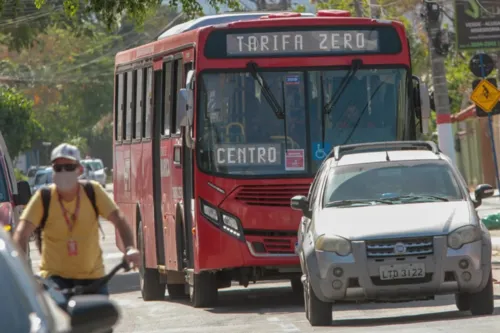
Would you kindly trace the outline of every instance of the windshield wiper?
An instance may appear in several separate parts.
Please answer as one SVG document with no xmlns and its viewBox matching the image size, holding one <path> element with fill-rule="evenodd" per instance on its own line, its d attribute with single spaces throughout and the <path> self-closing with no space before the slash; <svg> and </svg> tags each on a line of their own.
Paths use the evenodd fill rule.
<svg viewBox="0 0 500 333">
<path fill-rule="evenodd" d="M 364 204 L 377 203 L 389 204 L 393 204 L 393 202 L 388 200 L 374 199 L 358 199 L 356 200 L 340 200 L 328 202 L 325 206 L 325 207 L 329 207 L 344 206 L 362 203 Z"/>
<path fill-rule="evenodd" d="M 261 88 L 262 92 L 275 114 L 278 119 L 285 119 L 285 114 L 282 108 L 269 88 L 268 84 L 266 82 L 263 78 L 258 72 L 258 65 L 254 62 L 247 62 L 247 67 L 254 80 L 258 82 Z"/>
<path fill-rule="evenodd" d="M 403 195 L 401 196 L 393 197 L 385 199 L 383 200 L 397 201 L 401 200 L 410 201 L 424 199 L 431 199 L 446 202 L 450 200 L 448 199 L 440 196 L 428 195 Z"/>
<path fill-rule="evenodd" d="M 323 113 L 329 114 L 340 98 L 354 76 L 361 66 L 363 62 L 359 59 L 354 59 L 352 62 L 350 67 L 348 71 L 341 81 L 339 88 L 334 95 L 330 100 L 330 101 L 323 106 Z"/>
</svg>

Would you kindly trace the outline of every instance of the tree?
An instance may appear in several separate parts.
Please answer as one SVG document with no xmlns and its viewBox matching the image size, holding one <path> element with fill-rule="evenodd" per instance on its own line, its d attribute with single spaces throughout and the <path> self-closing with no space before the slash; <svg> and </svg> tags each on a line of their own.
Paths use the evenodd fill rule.
<svg viewBox="0 0 500 333">
<path fill-rule="evenodd" d="M 90 15 L 94 16 L 96 20 L 102 22 L 110 29 L 118 24 L 123 16 L 126 15 L 132 18 L 136 24 L 141 25 L 157 11 L 162 4 L 162 0 L 109 0 L 105 1 L 99 0 L 33 0 L 34 5 L 39 9 L 54 5 L 54 3 L 60 4 L 62 1 L 62 6 L 66 15 L 70 17 L 74 17 L 80 15 L 86 17 Z M 169 7 L 177 9 L 180 5 L 182 11 L 188 17 L 194 17 L 203 13 L 202 7 L 198 0 L 168 0 Z M 238 0 L 208 0 L 208 4 L 217 10 L 223 5 L 227 5 L 230 9 L 239 9 L 240 7 Z M 0 10 L 7 8 L 16 13 L 22 4 L 17 0 L 0 0 Z M 10 3 L 11 7 L 7 7 Z"/>
<path fill-rule="evenodd" d="M 16 156 L 22 151 L 30 147 L 33 142 L 37 139 L 41 128 L 40 124 L 33 118 L 32 102 L 24 97 L 23 94 L 11 88 L 3 87 L 0 91 L 0 129 L 8 147 L 11 156 Z"/>
</svg>

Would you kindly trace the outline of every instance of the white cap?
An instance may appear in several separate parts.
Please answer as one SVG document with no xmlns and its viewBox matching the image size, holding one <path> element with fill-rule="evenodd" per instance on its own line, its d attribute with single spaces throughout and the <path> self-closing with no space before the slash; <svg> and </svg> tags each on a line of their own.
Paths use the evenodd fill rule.
<svg viewBox="0 0 500 333">
<path fill-rule="evenodd" d="M 51 162 L 52 162 L 57 159 L 62 158 L 73 160 L 79 163 L 80 161 L 81 157 L 79 149 L 75 146 L 65 143 L 63 143 L 53 149 L 51 155 Z"/>
</svg>

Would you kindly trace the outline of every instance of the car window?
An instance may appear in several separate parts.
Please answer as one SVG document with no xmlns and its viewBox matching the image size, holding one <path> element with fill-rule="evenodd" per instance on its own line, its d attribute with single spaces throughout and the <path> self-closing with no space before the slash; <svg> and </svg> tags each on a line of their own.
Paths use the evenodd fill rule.
<svg viewBox="0 0 500 333">
<path fill-rule="evenodd" d="M 412 162 L 384 163 L 376 163 L 339 167 L 330 170 L 323 198 L 324 206 L 333 201 L 348 200 L 373 200 L 406 196 L 436 196 L 450 200 L 463 200 L 463 195 L 458 182 L 451 168 L 444 162 Z"/>
<path fill-rule="evenodd" d="M 0 202 L 7 202 L 11 200 L 9 200 L 8 183 L 8 179 L 6 178 L 7 176 L 5 172 L 2 164 L 0 162 Z"/>
<path fill-rule="evenodd" d="M 35 178 L 34 184 L 36 185 L 40 185 L 52 183 L 52 172 L 44 172 L 36 175 Z"/>
<path fill-rule="evenodd" d="M 36 175 L 37 169 L 30 169 L 29 171 L 28 169 L 27 176 L 30 177 L 34 177 Z"/>
</svg>

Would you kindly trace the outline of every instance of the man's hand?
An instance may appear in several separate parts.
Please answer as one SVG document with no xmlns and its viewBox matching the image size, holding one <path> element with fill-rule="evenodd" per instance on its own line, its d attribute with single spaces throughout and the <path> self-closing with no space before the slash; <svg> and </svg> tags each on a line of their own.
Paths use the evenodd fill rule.
<svg viewBox="0 0 500 333">
<path fill-rule="evenodd" d="M 140 253 L 134 245 L 133 233 L 125 218 L 123 214 L 120 210 L 116 210 L 108 216 L 108 220 L 113 223 L 115 227 L 119 232 L 122 241 L 125 248 L 125 260 L 130 264 L 132 269 L 141 267 L 141 257 Z"/>
<path fill-rule="evenodd" d="M 140 268 L 141 264 L 141 258 L 139 250 L 138 250 L 134 247 L 127 247 L 125 255 L 125 259 L 129 265 L 130 265 L 132 270 L 137 269 L 135 268 Z"/>
</svg>

